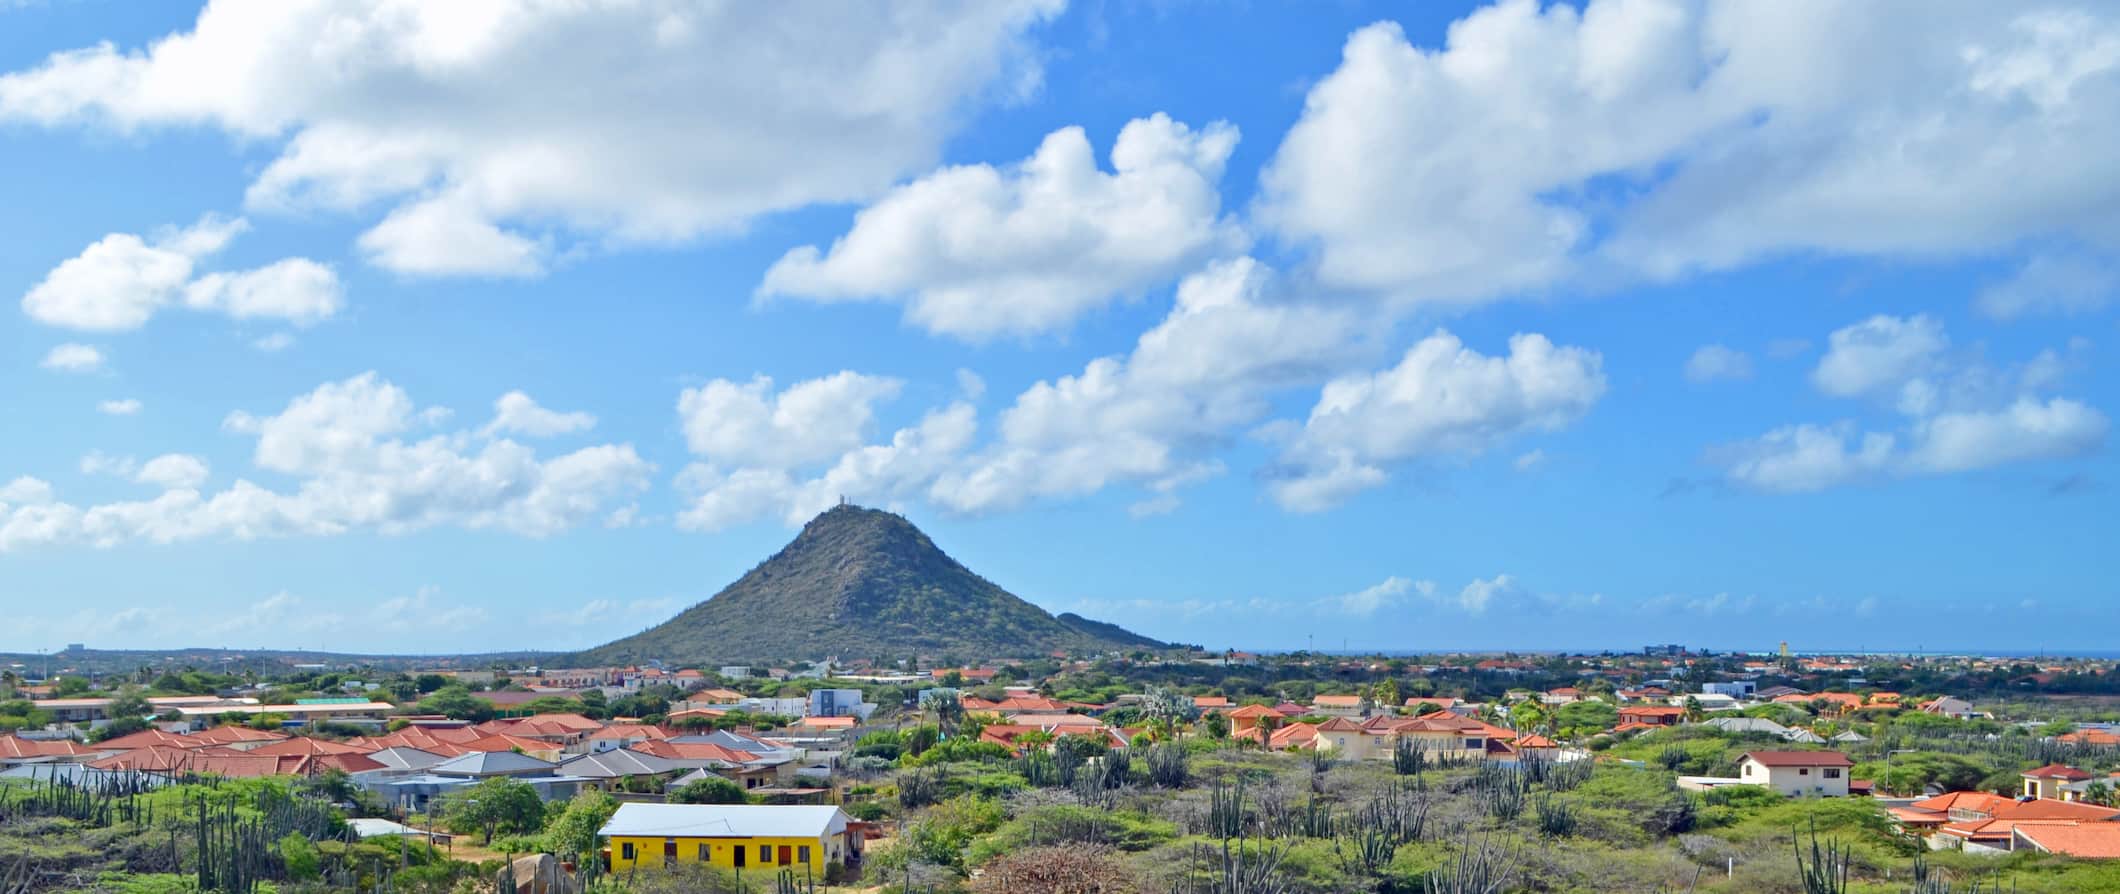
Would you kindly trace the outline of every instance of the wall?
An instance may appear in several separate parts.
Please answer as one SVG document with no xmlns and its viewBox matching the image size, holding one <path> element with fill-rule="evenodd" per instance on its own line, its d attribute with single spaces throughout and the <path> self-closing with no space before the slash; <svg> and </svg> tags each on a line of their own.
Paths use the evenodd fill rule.
<svg viewBox="0 0 2120 894">
<path fill-rule="evenodd" d="M 800 848 L 810 848 L 809 870 L 819 879 L 823 877 L 827 863 L 844 857 L 839 854 L 839 842 L 836 838 L 826 839 L 761 837 L 753 838 L 696 838 L 678 837 L 675 860 L 681 863 L 699 863 L 699 846 L 709 847 L 709 864 L 730 869 L 736 865 L 734 851 L 738 847 L 746 848 L 744 868 L 746 872 L 761 871 L 769 874 L 783 868 L 794 868 L 800 874 L 804 865 L 799 861 Z M 631 868 L 654 869 L 664 866 L 667 839 L 660 837 L 613 836 L 609 840 L 612 871 L 623 872 Z M 783 846 L 790 848 L 790 862 L 786 864 L 760 860 L 757 849 L 761 846 L 768 847 L 770 857 L 777 861 L 779 848 Z M 624 856 L 626 844 L 634 845 L 635 855 L 631 860 Z"/>
</svg>

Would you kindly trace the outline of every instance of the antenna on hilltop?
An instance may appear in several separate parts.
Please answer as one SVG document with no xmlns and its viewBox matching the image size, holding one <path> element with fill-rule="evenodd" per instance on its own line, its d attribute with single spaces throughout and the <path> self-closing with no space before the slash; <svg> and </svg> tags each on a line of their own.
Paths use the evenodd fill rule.
<svg viewBox="0 0 2120 894">
<path fill-rule="evenodd" d="M 849 505 L 847 498 L 844 494 L 840 494 L 838 501 L 838 505 L 843 507 Z"/>
</svg>

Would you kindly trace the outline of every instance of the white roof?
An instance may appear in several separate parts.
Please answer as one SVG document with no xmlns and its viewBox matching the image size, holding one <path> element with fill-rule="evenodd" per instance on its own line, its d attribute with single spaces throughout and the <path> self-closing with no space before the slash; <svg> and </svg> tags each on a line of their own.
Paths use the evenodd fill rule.
<svg viewBox="0 0 2120 894">
<path fill-rule="evenodd" d="M 845 831 L 847 817 L 838 807 L 829 805 L 707 805 L 624 803 L 600 831 L 605 837 L 620 836 L 677 838 L 722 837 L 763 837 L 818 838 Z"/>
</svg>

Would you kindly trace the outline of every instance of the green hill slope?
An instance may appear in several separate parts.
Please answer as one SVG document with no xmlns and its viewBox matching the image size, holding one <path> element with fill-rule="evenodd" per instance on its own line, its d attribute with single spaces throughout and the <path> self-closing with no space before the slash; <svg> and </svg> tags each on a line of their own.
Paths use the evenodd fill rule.
<svg viewBox="0 0 2120 894">
<path fill-rule="evenodd" d="M 1058 618 L 987 581 L 945 554 L 908 520 L 889 512 L 841 505 L 811 520 L 788 546 L 710 599 L 649 630 L 581 653 L 573 660 L 592 665 L 631 663 L 652 658 L 667 662 L 731 664 L 788 659 L 954 656 L 969 660 L 1005 657 L 1037 657 L 1054 651 L 1159 649 L 1164 644 L 1108 624 L 1067 615 Z"/>
</svg>

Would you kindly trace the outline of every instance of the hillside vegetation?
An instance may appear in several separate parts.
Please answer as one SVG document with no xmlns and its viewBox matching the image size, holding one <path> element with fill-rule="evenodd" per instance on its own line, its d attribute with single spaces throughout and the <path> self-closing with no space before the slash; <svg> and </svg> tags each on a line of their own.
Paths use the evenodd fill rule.
<svg viewBox="0 0 2120 894">
<path fill-rule="evenodd" d="M 674 663 L 734 663 L 834 656 L 902 658 L 915 654 L 972 658 L 1041 656 L 1056 651 L 1157 649 L 1165 644 L 1111 625 L 1069 615 L 1058 618 L 1013 595 L 952 559 L 906 519 L 891 513 L 849 505 L 833 508 L 809 522 L 793 542 L 719 593 L 657 627 L 582 653 L 571 660 L 586 665 L 625 664 L 653 658 Z"/>
</svg>

